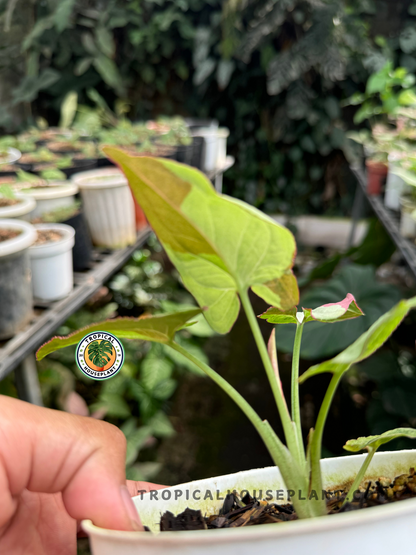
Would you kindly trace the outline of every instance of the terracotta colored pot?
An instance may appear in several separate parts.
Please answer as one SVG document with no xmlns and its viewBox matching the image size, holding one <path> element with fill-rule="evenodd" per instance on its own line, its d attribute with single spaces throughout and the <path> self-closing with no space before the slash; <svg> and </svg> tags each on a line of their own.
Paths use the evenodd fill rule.
<svg viewBox="0 0 416 555">
<path fill-rule="evenodd" d="M 366 161 L 367 175 L 367 190 L 368 194 L 375 195 L 380 195 L 382 191 L 382 187 L 386 179 L 388 170 L 388 166 L 385 164 L 380 162 L 376 162 L 369 160 L 371 161 Z"/>
</svg>

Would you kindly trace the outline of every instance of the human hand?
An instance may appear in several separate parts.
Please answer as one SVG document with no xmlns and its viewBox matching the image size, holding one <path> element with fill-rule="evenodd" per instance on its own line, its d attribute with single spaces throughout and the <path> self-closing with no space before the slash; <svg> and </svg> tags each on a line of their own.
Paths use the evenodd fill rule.
<svg viewBox="0 0 416 555">
<path fill-rule="evenodd" d="M 121 530 L 139 530 L 143 528 L 130 496 L 144 489 L 159 489 L 164 486 L 139 482 L 125 482 L 125 461 L 126 441 L 122 432 L 116 426 L 90 418 L 71 415 L 63 412 L 37 407 L 9 397 L 0 396 L 0 555 L 75 555 L 78 520 L 90 518 L 98 527 Z"/>
</svg>

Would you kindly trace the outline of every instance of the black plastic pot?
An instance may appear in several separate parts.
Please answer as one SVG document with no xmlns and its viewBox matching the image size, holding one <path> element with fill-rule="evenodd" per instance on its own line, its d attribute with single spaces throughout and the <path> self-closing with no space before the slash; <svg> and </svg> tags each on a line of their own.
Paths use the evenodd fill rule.
<svg viewBox="0 0 416 555">
<path fill-rule="evenodd" d="M 176 161 L 190 165 L 192 165 L 194 147 L 193 142 L 189 145 L 178 145 L 176 148 L 176 152 L 175 157 Z"/>
<path fill-rule="evenodd" d="M 82 210 L 75 215 L 61 223 L 71 226 L 75 231 L 75 243 L 72 251 L 73 257 L 73 267 L 74 271 L 80 271 L 89 269 L 91 265 L 92 247 L 92 243 L 88 228 Z"/>
<path fill-rule="evenodd" d="M 29 322 L 32 316 L 32 297 L 30 263 L 28 251 L 27 248 L 25 251 L 0 258 L 0 340 L 7 339 L 11 337 L 25 325 Z"/>
<path fill-rule="evenodd" d="M 97 159 L 81 159 L 79 160 L 74 160 L 74 165 L 70 167 L 61 169 L 64 174 L 65 172 L 66 177 L 69 178 L 73 175 L 80 172 L 92 170 L 97 168 Z"/>
<path fill-rule="evenodd" d="M 198 136 L 194 136 L 192 146 L 192 154 L 191 158 L 190 165 L 202 171 L 203 171 L 203 161 L 204 145 L 204 141 L 203 137 Z"/>
<path fill-rule="evenodd" d="M 106 158 L 99 158 L 96 160 L 97 168 L 101 168 L 115 166 L 115 165 L 112 161 L 105 157 Z"/>
</svg>

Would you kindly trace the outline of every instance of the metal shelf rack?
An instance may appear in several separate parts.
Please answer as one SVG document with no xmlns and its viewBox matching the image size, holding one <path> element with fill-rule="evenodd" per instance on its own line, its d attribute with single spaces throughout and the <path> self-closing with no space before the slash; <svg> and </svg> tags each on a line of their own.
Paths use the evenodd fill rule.
<svg viewBox="0 0 416 555">
<path fill-rule="evenodd" d="M 358 185 L 354 202 L 353 215 L 353 224 L 350 239 L 350 244 L 352 244 L 355 226 L 360 216 L 364 200 L 366 199 L 381 222 L 405 260 L 413 274 L 416 278 L 416 246 L 414 242 L 401 236 L 400 231 L 400 227 L 399 214 L 385 207 L 382 197 L 377 195 L 369 195 L 367 192 L 367 185 L 366 174 L 363 169 L 356 167 L 352 167 L 351 169 L 357 179 Z"/>
</svg>

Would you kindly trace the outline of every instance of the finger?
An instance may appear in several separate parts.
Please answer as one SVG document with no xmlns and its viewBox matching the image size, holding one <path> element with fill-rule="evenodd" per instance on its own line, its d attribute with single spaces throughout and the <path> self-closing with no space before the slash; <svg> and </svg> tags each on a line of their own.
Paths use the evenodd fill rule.
<svg viewBox="0 0 416 555">
<path fill-rule="evenodd" d="M 126 442 L 123 433 L 112 425 L 89 418 L 71 415 L 58 411 L 37 407 L 16 399 L 0 396 L 0 500 L 0 527 L 11 518 L 16 507 L 16 499 L 25 488 L 31 491 L 50 493 L 62 492 L 64 505 L 70 516 L 78 520 L 88 518 L 98 526 L 112 529 L 127 530 L 142 529 L 141 524 L 125 484 L 125 458 Z"/>
</svg>

